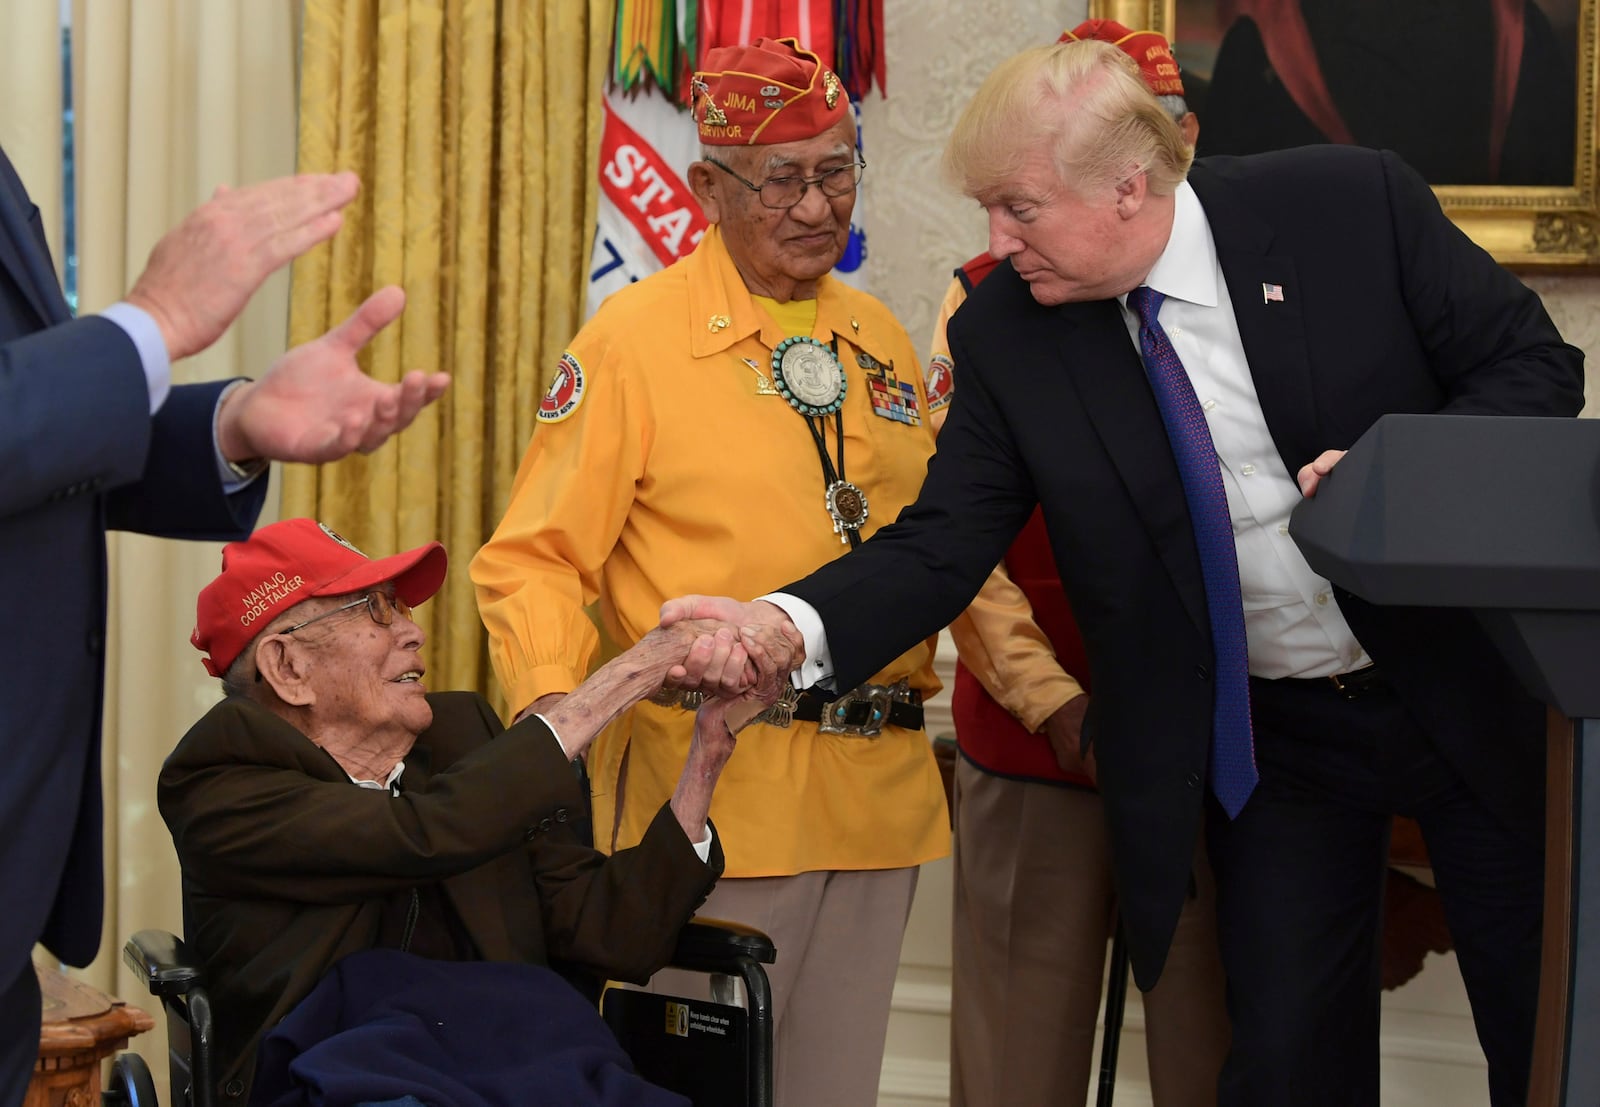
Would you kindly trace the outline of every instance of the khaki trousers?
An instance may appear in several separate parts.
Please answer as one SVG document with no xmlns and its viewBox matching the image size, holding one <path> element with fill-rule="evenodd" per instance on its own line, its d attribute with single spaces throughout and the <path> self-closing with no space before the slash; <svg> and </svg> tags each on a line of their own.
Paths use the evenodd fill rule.
<svg viewBox="0 0 1600 1107">
<path fill-rule="evenodd" d="M 765 931 L 776 945 L 777 961 L 766 967 L 774 1002 L 775 1107 L 872 1107 L 876 1103 L 891 1001 L 903 936 L 917 882 L 917 867 L 885 870 L 811 872 L 789 877 L 721 879 L 698 914 L 751 925 Z M 648 987 L 654 992 L 709 999 L 709 976 L 668 969 L 654 975 Z"/>
<path fill-rule="evenodd" d="M 959 758 L 955 772 L 955 823 L 951 1107 L 1059 1107 L 1086 1103 L 1091 1074 L 1098 1068 L 1093 1048 L 1115 905 L 1102 800 L 1090 790 L 1011 780 L 985 773 Z M 1215 887 L 1202 851 L 1196 856 L 1196 896 L 1185 906 L 1161 980 L 1143 1000 L 1151 1088 L 1156 1107 L 1214 1107 L 1229 1036 L 1215 922 Z"/>
</svg>

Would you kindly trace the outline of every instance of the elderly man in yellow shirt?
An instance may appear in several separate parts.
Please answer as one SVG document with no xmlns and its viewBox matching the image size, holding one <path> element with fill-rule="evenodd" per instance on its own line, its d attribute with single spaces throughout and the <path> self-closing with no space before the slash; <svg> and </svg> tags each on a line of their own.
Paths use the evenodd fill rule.
<svg viewBox="0 0 1600 1107">
<path fill-rule="evenodd" d="M 835 558 L 886 523 L 916 497 L 933 444 L 917 351 L 883 304 L 829 276 L 844 248 L 862 164 L 847 98 L 836 75 L 791 38 L 711 51 L 690 87 L 703 153 L 688 180 L 711 225 L 691 256 L 609 298 L 566 350 L 500 525 L 471 568 L 497 674 L 517 710 L 543 709 L 582 680 L 601 643 L 584 607 L 596 602 L 606 637 L 624 648 L 656 625 L 663 601 L 688 592 L 757 595 Z M 948 854 L 950 837 L 942 788 L 922 724 L 921 699 L 938 689 L 929 638 L 837 701 L 792 694 L 741 735 L 710 812 L 726 849 L 726 873 L 703 911 L 761 927 L 774 937 L 776 1102 L 793 1105 L 874 1103 L 899 951 L 920 864 Z M 590 750 L 598 833 L 603 849 L 636 843 L 673 786 L 692 732 L 693 713 L 666 693 L 603 735 Z"/>
</svg>

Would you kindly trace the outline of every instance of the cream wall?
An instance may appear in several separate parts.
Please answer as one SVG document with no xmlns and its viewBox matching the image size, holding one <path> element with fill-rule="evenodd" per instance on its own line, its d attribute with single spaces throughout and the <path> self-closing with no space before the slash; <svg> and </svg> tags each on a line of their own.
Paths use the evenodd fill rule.
<svg viewBox="0 0 1600 1107">
<path fill-rule="evenodd" d="M 1085 1 L 1007 0 L 939 5 L 926 0 L 885 0 L 890 99 L 867 102 L 863 127 L 869 179 L 864 196 L 870 253 L 867 285 L 895 311 L 920 346 L 924 346 L 953 267 L 984 248 L 986 234 L 978 208 L 943 183 L 938 167 L 942 143 L 960 109 L 993 65 L 1019 48 L 1048 41 L 1086 16 Z M 1383 1100 L 1387 1107 L 1487 1105 L 1481 1058 L 1453 957 L 1432 956 L 1419 978 L 1384 999 Z M 925 867 L 901 958 L 879 1107 L 924 1107 L 947 1102 L 948 1060 L 950 866 L 947 862 Z M 1567 339 L 1589 354 L 1590 397 L 1600 396 L 1600 276 L 1542 275 L 1528 278 Z M 1142 1015 L 1134 988 L 1126 1018 L 1117 1089 L 1117 1104 L 1135 1107 L 1151 1102 L 1143 1064 Z M 947 695 L 931 707 L 930 733 L 949 732 Z M 942 652 L 947 688 L 953 656 L 947 637 Z"/>
</svg>

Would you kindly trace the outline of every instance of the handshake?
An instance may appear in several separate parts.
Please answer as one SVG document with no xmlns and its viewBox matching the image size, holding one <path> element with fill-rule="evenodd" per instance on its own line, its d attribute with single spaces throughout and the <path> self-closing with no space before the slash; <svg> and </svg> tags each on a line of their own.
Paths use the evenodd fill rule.
<svg viewBox="0 0 1600 1107">
<path fill-rule="evenodd" d="M 643 636 L 635 645 L 603 666 L 571 692 L 541 696 L 518 714 L 518 719 L 538 713 L 556 730 L 569 757 L 576 757 L 608 723 L 634 704 L 661 693 L 700 691 L 705 697 L 698 709 L 696 735 L 731 753 L 733 736 L 781 696 L 791 674 L 805 659 L 803 639 L 783 610 L 767 602 L 742 603 L 728 598 L 688 596 L 663 604 L 660 625 Z"/>
<path fill-rule="evenodd" d="M 791 674 L 805 659 L 802 637 L 782 610 L 767 602 L 741 603 L 730 599 L 692 596 L 667 602 L 662 609 L 661 624 L 568 693 L 543 696 L 519 713 L 518 719 L 537 713 L 550 724 L 569 759 L 579 756 L 601 730 L 625 710 L 663 692 L 703 692 L 684 769 L 669 805 L 691 842 L 705 841 L 707 815 L 715 785 L 734 748 L 737 733 L 780 698 Z"/>
<path fill-rule="evenodd" d="M 780 696 L 791 675 L 806 660 L 803 637 L 782 609 L 764 600 L 744 603 L 725 597 L 685 596 L 662 605 L 660 626 L 640 642 L 641 647 L 653 635 L 671 636 L 680 642 L 685 634 L 693 635 L 682 661 L 668 667 L 662 690 L 700 691 L 708 703 L 724 702 L 730 727 L 735 733 Z"/>
</svg>

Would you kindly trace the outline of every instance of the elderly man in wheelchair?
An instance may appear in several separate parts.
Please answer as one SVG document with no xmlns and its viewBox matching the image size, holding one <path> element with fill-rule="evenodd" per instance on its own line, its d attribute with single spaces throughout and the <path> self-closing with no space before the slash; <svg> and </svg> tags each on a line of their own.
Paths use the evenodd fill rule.
<svg viewBox="0 0 1600 1107">
<path fill-rule="evenodd" d="M 581 1032 L 564 1022 L 544 1070 L 537 1054 L 553 1028 L 539 1017 L 578 995 L 542 966 L 555 959 L 609 978 L 642 982 L 668 961 L 680 930 L 717 880 L 724 859 L 706 816 L 712 792 L 739 729 L 777 697 L 794 648 L 782 638 L 740 642 L 711 628 L 680 626 L 655 631 L 590 677 L 547 717 L 531 716 L 504 730 L 486 702 L 471 693 L 425 693 L 421 630 L 409 613 L 442 585 L 447 557 L 438 543 L 373 561 L 315 520 L 294 519 L 269 526 L 223 550 L 223 572 L 201 592 L 193 641 L 227 695 L 182 738 L 161 772 L 157 799 L 182 863 L 186 940 L 202 971 L 214 1022 L 209 1091 L 221 1103 L 301 1102 L 295 1084 L 327 1082 L 310 1100 L 427 1102 L 428 1058 L 467 1058 L 480 1071 L 437 1074 L 447 1081 L 497 1081 L 475 1054 L 486 1040 L 518 1043 L 506 1061 L 520 1079 L 591 1082 L 597 1103 L 683 1103 L 640 1079 Z M 569 763 L 622 711 L 661 688 L 672 669 L 688 660 L 726 691 L 703 702 L 679 785 L 639 846 L 606 857 L 584 843 L 587 800 Z M 371 1091 L 350 1087 L 351 1072 L 371 1074 Z M 607 1034 L 592 1006 L 579 1003 L 600 1036 Z M 588 1075 L 557 1071 L 581 1056 Z M 376 1019 L 388 1020 L 386 1032 L 361 1034 Z M 350 1057 L 329 1047 L 352 1042 Z"/>
</svg>

